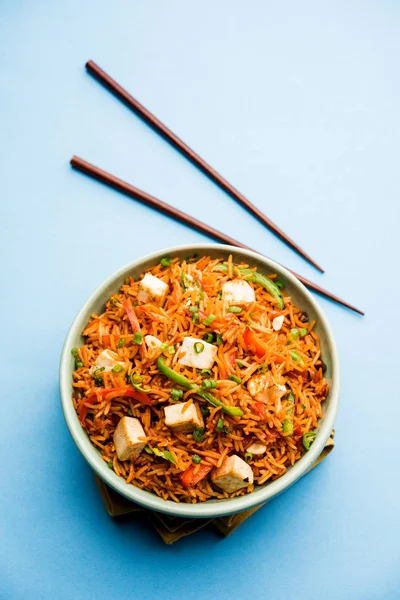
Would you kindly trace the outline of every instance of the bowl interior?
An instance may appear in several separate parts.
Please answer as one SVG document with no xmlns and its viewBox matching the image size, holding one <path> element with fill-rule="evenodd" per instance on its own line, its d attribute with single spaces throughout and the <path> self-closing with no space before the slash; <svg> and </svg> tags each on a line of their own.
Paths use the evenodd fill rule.
<svg viewBox="0 0 400 600">
<path fill-rule="evenodd" d="M 104 481 L 118 492 L 135 502 L 157 511 L 179 516 L 196 517 L 209 517 L 225 515 L 247 509 L 267 501 L 286 489 L 307 471 L 321 452 L 329 437 L 333 427 L 338 405 L 339 393 L 339 367 L 336 347 L 329 324 L 315 300 L 302 284 L 282 266 L 253 252 L 219 244 L 204 244 L 195 246 L 191 245 L 168 248 L 147 256 L 124 267 L 108 278 L 92 295 L 79 312 L 67 336 L 62 354 L 60 368 L 60 387 L 63 410 L 69 430 L 76 444 L 92 468 Z M 71 399 L 72 390 L 71 385 L 74 360 L 70 351 L 73 347 L 82 345 L 85 341 L 81 334 L 90 318 L 91 313 L 101 313 L 108 298 L 119 289 L 127 275 L 137 278 L 147 269 L 158 263 L 163 256 L 186 258 L 194 254 L 211 256 L 213 258 L 227 258 L 232 253 L 234 262 L 238 263 L 244 261 L 252 267 L 256 266 L 259 272 L 264 274 L 277 273 L 285 283 L 285 291 L 292 296 L 294 303 L 308 313 L 310 320 L 317 320 L 316 331 L 320 337 L 322 356 L 327 368 L 325 375 L 331 389 L 323 406 L 324 413 L 317 430 L 318 434 L 314 443 L 309 451 L 279 479 L 256 487 L 253 493 L 233 499 L 225 500 L 210 500 L 196 504 L 176 503 L 160 499 L 154 494 L 127 484 L 107 467 L 80 424 Z"/>
</svg>

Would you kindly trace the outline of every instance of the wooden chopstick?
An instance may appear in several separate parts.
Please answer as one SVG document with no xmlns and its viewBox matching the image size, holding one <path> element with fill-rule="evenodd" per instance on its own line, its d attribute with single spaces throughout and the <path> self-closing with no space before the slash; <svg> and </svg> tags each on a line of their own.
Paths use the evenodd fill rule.
<svg viewBox="0 0 400 600">
<path fill-rule="evenodd" d="M 321 266 L 317 263 L 259 209 L 253 204 L 186 144 L 160 121 L 114 80 L 100 68 L 97 64 L 90 60 L 86 64 L 87 70 L 99 81 L 103 84 L 168 141 L 235 200 L 243 206 L 268 228 L 276 234 L 279 238 L 320 271 L 324 272 Z"/>
<path fill-rule="evenodd" d="M 154 209 L 175 219 L 204 234 L 224 243 L 246 249 L 252 250 L 251 248 L 181 211 L 114 176 L 76 156 L 73 156 L 70 162 L 72 167 L 101 182 L 129 196 Z M 293 271 L 289 271 L 294 275 L 307 287 L 317 293 L 328 298 L 341 305 L 346 307 L 359 314 L 364 315 L 362 311 Z"/>
</svg>

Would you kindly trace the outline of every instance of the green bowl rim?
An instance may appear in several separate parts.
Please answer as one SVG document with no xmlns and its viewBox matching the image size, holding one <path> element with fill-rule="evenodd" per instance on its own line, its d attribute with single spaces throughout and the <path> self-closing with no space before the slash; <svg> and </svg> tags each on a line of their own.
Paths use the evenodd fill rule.
<svg viewBox="0 0 400 600">
<path fill-rule="evenodd" d="M 330 324 L 313 296 L 294 275 L 278 263 L 253 251 L 232 246 L 215 243 L 179 245 L 156 251 L 129 263 L 116 271 L 103 282 L 90 296 L 78 313 L 73 322 L 66 337 L 60 360 L 60 390 L 63 412 L 70 433 L 78 448 L 95 473 L 109 486 L 125 497 L 149 509 L 176 516 L 191 518 L 209 518 L 231 514 L 246 510 L 269 501 L 284 491 L 306 473 L 319 456 L 329 438 L 335 422 L 339 403 L 340 376 L 338 352 Z M 126 271 L 139 268 L 142 263 L 159 260 L 163 256 L 183 252 L 203 254 L 211 250 L 219 250 L 223 253 L 231 253 L 242 256 L 251 263 L 252 260 L 263 262 L 268 269 L 278 273 L 291 283 L 306 299 L 316 313 L 319 325 L 325 330 L 332 362 L 332 383 L 330 391 L 328 408 L 320 421 L 318 434 L 309 451 L 284 474 L 278 479 L 268 483 L 251 493 L 233 499 L 210 501 L 194 504 L 178 503 L 160 498 L 153 493 L 142 490 L 132 485 L 128 485 L 106 465 L 82 428 L 71 400 L 71 359 L 70 350 L 75 339 L 81 335 L 79 324 L 83 314 L 89 312 L 90 307 L 112 282 L 121 278 Z"/>
</svg>

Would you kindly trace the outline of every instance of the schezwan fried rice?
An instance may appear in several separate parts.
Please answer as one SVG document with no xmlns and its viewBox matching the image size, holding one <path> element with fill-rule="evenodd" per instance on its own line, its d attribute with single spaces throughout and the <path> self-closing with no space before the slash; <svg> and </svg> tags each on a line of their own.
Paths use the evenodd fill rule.
<svg viewBox="0 0 400 600">
<path fill-rule="evenodd" d="M 165 258 L 136 281 L 129 276 L 119 291 L 110 298 L 102 315 L 93 314 L 84 332 L 85 345 L 71 350 L 76 362 L 73 378 L 73 402 L 82 426 L 108 466 L 129 484 L 153 492 L 162 498 L 193 503 L 213 498 L 231 498 L 253 492 L 254 486 L 278 478 L 308 450 L 315 437 L 314 429 L 322 415 L 322 403 L 328 392 L 318 337 L 306 313 L 294 305 L 275 274 L 262 275 L 246 264 L 234 265 L 230 256 L 228 261 L 195 256 L 186 260 Z"/>
</svg>

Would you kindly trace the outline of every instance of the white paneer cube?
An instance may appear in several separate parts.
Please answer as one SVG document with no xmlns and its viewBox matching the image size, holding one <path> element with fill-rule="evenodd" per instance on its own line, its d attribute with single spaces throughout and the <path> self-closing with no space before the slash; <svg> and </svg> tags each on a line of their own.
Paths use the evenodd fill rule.
<svg viewBox="0 0 400 600">
<path fill-rule="evenodd" d="M 235 279 L 237 280 L 228 281 L 223 284 L 222 289 L 222 297 L 224 301 L 231 305 L 240 305 L 249 304 L 255 301 L 255 293 L 252 287 L 246 281 L 239 279 Z"/>
<path fill-rule="evenodd" d="M 181 346 L 178 352 L 179 357 L 178 362 L 183 365 L 201 369 L 211 368 L 213 366 L 217 352 L 217 347 L 200 339 L 192 337 L 185 337 Z"/>
<path fill-rule="evenodd" d="M 195 429 L 204 427 L 204 421 L 199 406 L 195 403 L 193 403 L 184 410 L 187 403 L 179 403 L 167 406 L 164 409 L 166 426 L 169 427 L 175 431 L 185 432 L 189 432 Z"/>
<path fill-rule="evenodd" d="M 102 372 L 108 372 L 118 365 L 122 366 L 124 370 L 128 370 L 128 363 L 124 362 L 119 355 L 111 350 L 108 349 L 101 352 L 96 359 L 94 363 L 91 367 L 89 371 L 93 375 L 98 369 L 102 369 Z"/>
<path fill-rule="evenodd" d="M 123 461 L 138 457 L 147 443 L 143 438 L 145 437 L 145 433 L 139 419 L 131 417 L 125 416 L 120 419 L 114 434 L 114 442 L 118 459 Z"/>
<path fill-rule="evenodd" d="M 159 348 L 162 344 L 161 339 L 160 341 L 157 337 L 150 335 L 146 335 L 144 338 L 146 344 L 149 349 L 153 350 Z"/>
<path fill-rule="evenodd" d="M 251 444 L 251 445 L 247 447 L 246 451 L 254 455 L 261 455 L 265 453 L 267 448 L 267 446 L 261 442 L 260 441 L 256 441 Z"/>
<path fill-rule="evenodd" d="M 231 493 L 246 487 L 253 482 L 253 472 L 250 466 L 242 459 L 236 455 L 232 455 L 224 460 L 221 466 L 214 471 L 212 475 L 212 480 L 214 484 L 224 491 Z"/>
<path fill-rule="evenodd" d="M 255 400 L 263 402 L 268 402 L 268 389 L 270 382 L 270 377 L 269 373 L 266 374 L 258 374 L 254 375 L 248 380 L 247 385 L 248 390 L 251 395 Z"/>
<path fill-rule="evenodd" d="M 152 301 L 158 302 L 162 302 L 166 297 L 168 293 L 169 287 L 166 283 L 159 278 L 152 275 L 147 272 L 144 277 L 140 282 L 139 286 L 138 299 L 139 302 L 146 303 Z"/>
<path fill-rule="evenodd" d="M 249 392 L 254 399 L 266 403 L 269 401 L 277 401 L 280 407 L 280 400 L 288 391 L 285 385 L 279 385 L 275 383 L 269 372 L 265 374 L 258 374 L 251 377 L 247 383 L 247 387 Z M 280 410 L 279 406 L 277 410 Z"/>
<path fill-rule="evenodd" d="M 279 331 L 282 327 L 284 321 L 284 317 L 282 314 L 281 316 L 275 317 L 272 322 L 272 326 L 275 331 Z"/>
</svg>

